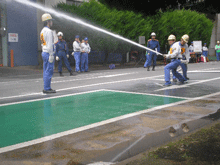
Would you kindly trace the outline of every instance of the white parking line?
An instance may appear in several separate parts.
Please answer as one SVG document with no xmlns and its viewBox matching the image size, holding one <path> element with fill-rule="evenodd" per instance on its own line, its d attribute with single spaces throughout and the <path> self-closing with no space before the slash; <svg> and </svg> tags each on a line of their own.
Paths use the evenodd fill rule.
<svg viewBox="0 0 220 165">
<path fill-rule="evenodd" d="M 185 85 L 171 86 L 156 90 L 155 91 L 155 92 L 160 91 L 173 89 L 182 88 L 188 87 L 192 85 L 199 84 L 211 81 L 219 80 L 220 78 L 220 77 L 216 77 L 218 78 L 206 79 L 208 80 L 203 80 L 196 82 L 185 84 Z"/>
<path fill-rule="evenodd" d="M 155 77 L 160 77 L 164 75 L 159 75 L 157 76 L 148 77 L 133 79 L 123 80 L 117 81 L 113 81 L 101 83 L 92 84 L 80 86 L 65 88 L 55 90 L 58 91 L 56 92 L 69 90 L 76 89 L 90 87 L 94 86 L 105 85 L 110 84 L 121 83 L 125 82 L 136 81 L 148 79 L 151 79 Z M 0 97 L 0 100 L 14 98 L 24 97 L 34 95 L 42 95 L 42 92 L 37 93 L 28 94 L 20 95 L 12 96 L 4 97 Z"/>
<path fill-rule="evenodd" d="M 69 82 L 77 81 L 84 80 L 96 79 L 103 78 L 115 77 L 119 76 L 123 76 L 132 74 L 136 74 L 138 72 L 133 72 L 129 73 L 124 73 L 120 74 L 106 75 L 94 77 L 85 78 L 81 79 L 73 79 L 69 80 L 55 81 L 50 82 L 53 84 L 54 83 Z"/>
<path fill-rule="evenodd" d="M 41 92 L 39 93 L 33 93 L 21 95 L 12 96 L 4 97 L 0 97 L 0 100 L 7 99 L 17 98 L 22 97 L 30 96 L 39 95 L 46 95 Z"/>
<path fill-rule="evenodd" d="M 215 70 L 209 71 L 205 70 L 207 71 L 201 71 L 195 70 L 197 71 L 189 71 L 189 73 L 220 73 L 220 70 Z"/>
<path fill-rule="evenodd" d="M 153 96 L 166 97 L 173 98 L 186 99 L 190 99 L 192 98 L 185 97 L 171 96 L 167 95 L 163 95 L 155 94 L 145 93 L 133 92 L 127 91 L 113 90 L 103 89 L 103 91 L 117 92 L 122 93 L 136 94 L 141 95 L 148 95 Z"/>
<path fill-rule="evenodd" d="M 98 89 L 100 90 L 94 90 L 85 92 L 75 93 L 64 95 L 55 96 L 51 97 L 44 98 L 36 99 L 29 100 L 17 102 L 8 103 L 4 104 L 0 104 L 0 107 L 5 106 L 17 104 L 25 103 L 39 101 L 53 99 L 65 97 L 77 95 L 91 93 L 96 92 L 103 91 L 103 89 Z"/>
<path fill-rule="evenodd" d="M 153 83 L 159 86 L 164 87 L 163 85 L 158 83 Z"/>
</svg>

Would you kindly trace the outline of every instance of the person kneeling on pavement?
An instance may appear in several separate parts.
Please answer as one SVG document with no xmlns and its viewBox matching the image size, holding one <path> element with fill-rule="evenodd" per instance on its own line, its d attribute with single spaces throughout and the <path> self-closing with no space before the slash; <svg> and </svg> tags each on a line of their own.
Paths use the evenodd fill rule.
<svg viewBox="0 0 220 165">
<path fill-rule="evenodd" d="M 60 76 L 65 76 L 62 73 L 62 60 L 64 60 L 64 62 L 67 68 L 70 73 L 70 77 L 71 75 L 72 77 L 73 73 L 68 60 L 69 57 L 67 44 L 65 40 L 63 38 L 63 34 L 62 32 L 58 32 L 57 36 L 58 36 L 59 41 L 55 44 L 56 48 L 56 59 L 58 62 L 58 71 L 60 74 Z"/>
</svg>

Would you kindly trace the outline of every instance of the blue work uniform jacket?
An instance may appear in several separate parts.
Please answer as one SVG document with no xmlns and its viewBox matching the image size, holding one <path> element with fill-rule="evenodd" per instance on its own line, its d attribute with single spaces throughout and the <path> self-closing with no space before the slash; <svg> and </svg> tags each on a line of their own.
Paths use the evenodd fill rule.
<svg viewBox="0 0 220 165">
<path fill-rule="evenodd" d="M 149 39 L 147 45 L 147 47 L 156 51 L 157 49 L 157 52 L 160 52 L 160 48 L 159 41 L 155 39 L 153 40 L 154 39 Z M 152 53 L 154 52 L 148 51 L 148 53 Z"/>
<path fill-rule="evenodd" d="M 55 44 L 56 46 L 56 50 L 57 56 L 59 51 L 64 51 L 67 55 L 68 53 L 68 48 L 67 44 L 65 40 L 60 40 Z"/>
</svg>

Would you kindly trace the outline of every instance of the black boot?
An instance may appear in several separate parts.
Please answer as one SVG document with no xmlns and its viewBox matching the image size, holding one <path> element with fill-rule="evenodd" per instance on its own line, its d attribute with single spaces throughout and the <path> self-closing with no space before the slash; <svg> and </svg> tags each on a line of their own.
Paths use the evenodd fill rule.
<svg viewBox="0 0 220 165">
<path fill-rule="evenodd" d="M 63 72 L 59 72 L 61 77 L 65 76 L 61 73 Z"/>
<path fill-rule="evenodd" d="M 155 71 L 155 66 L 153 66 L 152 71 Z"/>
<path fill-rule="evenodd" d="M 46 94 L 56 93 L 56 90 L 51 89 L 49 90 L 45 91 L 47 90 L 43 90 L 43 93 Z"/>
<path fill-rule="evenodd" d="M 150 67 L 148 65 L 147 70 L 148 71 L 150 71 Z"/>
<path fill-rule="evenodd" d="M 70 71 L 70 76 L 73 76 L 73 71 Z"/>
</svg>

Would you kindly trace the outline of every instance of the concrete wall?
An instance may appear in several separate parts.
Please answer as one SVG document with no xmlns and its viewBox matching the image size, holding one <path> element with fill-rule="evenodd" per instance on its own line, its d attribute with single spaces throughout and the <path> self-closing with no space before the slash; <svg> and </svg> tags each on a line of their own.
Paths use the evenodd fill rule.
<svg viewBox="0 0 220 165">
<path fill-rule="evenodd" d="M 14 66 L 38 65 L 37 52 L 38 48 L 37 33 L 37 10 L 33 8 L 28 7 L 25 5 L 13 1 L 13 3 L 8 1 L 7 6 L 7 32 L 10 33 L 17 33 L 18 35 L 18 42 L 8 42 L 8 66 L 10 66 L 10 51 L 14 49 Z M 31 1 L 35 1 L 37 0 L 33 0 Z"/>
</svg>

